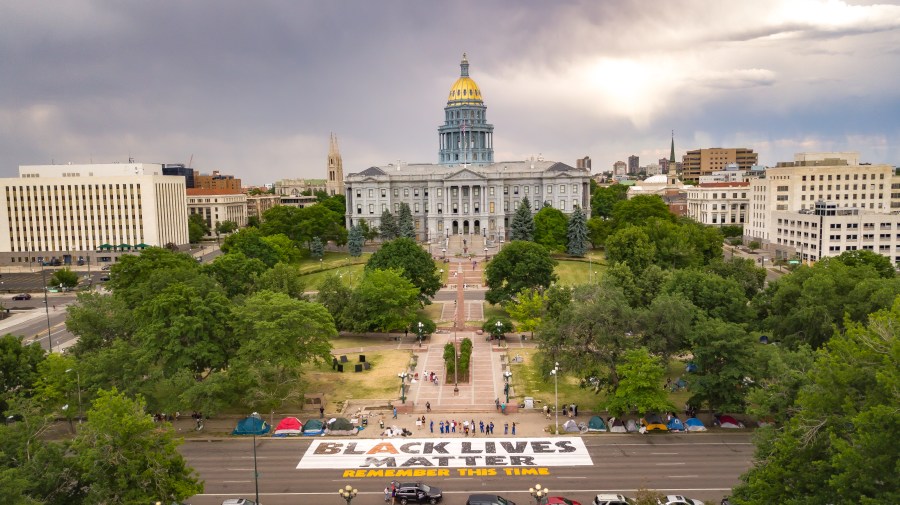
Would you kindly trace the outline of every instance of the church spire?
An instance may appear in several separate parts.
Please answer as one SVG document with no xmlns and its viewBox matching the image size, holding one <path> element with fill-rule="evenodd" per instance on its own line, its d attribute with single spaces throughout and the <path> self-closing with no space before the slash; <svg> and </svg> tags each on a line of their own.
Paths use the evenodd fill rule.
<svg viewBox="0 0 900 505">
<path fill-rule="evenodd" d="M 671 146 L 669 162 L 674 164 L 676 162 L 675 159 L 674 137 L 674 130 L 672 130 Z"/>
<path fill-rule="evenodd" d="M 339 157 L 340 155 L 338 147 L 336 135 L 332 132 L 330 136 L 329 157 L 337 156 Z"/>
</svg>

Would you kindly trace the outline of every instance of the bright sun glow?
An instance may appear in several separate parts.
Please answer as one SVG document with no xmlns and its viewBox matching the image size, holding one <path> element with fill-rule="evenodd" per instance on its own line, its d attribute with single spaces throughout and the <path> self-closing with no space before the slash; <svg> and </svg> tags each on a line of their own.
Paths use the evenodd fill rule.
<svg viewBox="0 0 900 505">
<path fill-rule="evenodd" d="M 583 69 L 586 86 L 592 95 L 596 95 L 602 108 L 615 114 L 629 116 L 635 123 L 642 123 L 652 115 L 661 101 L 665 101 L 665 91 L 671 88 L 672 82 L 668 81 L 667 67 L 659 62 L 643 62 L 632 60 L 602 58 L 590 64 Z"/>
</svg>

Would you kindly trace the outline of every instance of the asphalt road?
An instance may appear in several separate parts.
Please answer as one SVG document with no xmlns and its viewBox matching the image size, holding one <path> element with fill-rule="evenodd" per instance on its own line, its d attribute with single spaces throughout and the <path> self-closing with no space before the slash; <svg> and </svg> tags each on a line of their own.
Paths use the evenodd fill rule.
<svg viewBox="0 0 900 505">
<path fill-rule="evenodd" d="M 37 340 L 43 348 L 49 349 L 49 342 L 52 337 L 54 350 L 71 345 L 76 337 L 66 329 L 65 322 L 67 315 L 66 306 L 74 301 L 77 296 L 73 293 L 49 293 L 47 299 L 48 309 L 45 309 L 43 293 L 34 293 L 31 300 L 17 301 L 12 300 L 13 295 L 5 294 L 0 295 L 0 300 L 5 308 L 11 309 L 12 317 L 1 321 L 2 334 L 10 333 L 23 338 L 27 344 Z M 48 318 L 50 331 L 48 336 Z"/>
<path fill-rule="evenodd" d="M 538 483 L 550 489 L 553 496 L 561 495 L 588 505 L 597 492 L 617 492 L 633 496 L 638 488 L 655 489 L 668 494 L 681 494 L 716 504 L 738 481 L 739 475 L 750 467 L 753 450 L 750 433 L 710 433 L 706 434 L 630 435 L 604 435 L 585 437 L 585 441 L 593 466 L 549 467 L 545 476 L 509 476 L 499 467 L 496 476 L 467 475 L 468 469 L 449 469 L 449 476 L 403 480 L 419 480 L 443 489 L 447 505 L 462 505 L 470 493 L 496 493 L 513 500 L 520 505 L 533 503 L 526 490 Z M 348 484 L 358 488 L 360 495 L 352 502 L 357 505 L 383 504 L 383 489 L 390 478 L 345 478 L 342 470 L 298 470 L 297 466 L 310 444 L 310 439 L 278 439 L 259 437 L 256 444 L 260 500 L 265 505 L 328 503 L 342 504 L 336 490 Z M 214 440 L 190 440 L 180 447 L 180 451 L 205 482 L 205 492 L 188 500 L 192 505 L 217 505 L 227 498 L 242 497 L 254 499 L 253 438 Z"/>
</svg>

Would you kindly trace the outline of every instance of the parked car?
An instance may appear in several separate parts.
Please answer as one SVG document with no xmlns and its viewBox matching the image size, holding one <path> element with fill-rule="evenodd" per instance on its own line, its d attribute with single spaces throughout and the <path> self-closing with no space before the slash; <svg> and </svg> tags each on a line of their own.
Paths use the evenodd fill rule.
<svg viewBox="0 0 900 505">
<path fill-rule="evenodd" d="M 30 294 L 26 293 L 22 293 L 20 294 L 14 295 L 11 299 L 15 301 L 24 300 L 29 300 L 33 297 Z"/>
<path fill-rule="evenodd" d="M 581 505 L 581 503 L 577 501 L 568 499 L 564 497 L 558 496 L 548 496 L 550 497 L 545 497 L 540 501 L 541 505 Z"/>
<path fill-rule="evenodd" d="M 111 265 L 104 265 L 101 269 L 102 271 L 106 271 L 110 270 Z"/>
<path fill-rule="evenodd" d="M 227 499 L 222 502 L 222 505 L 261 505 L 254 502 L 254 501 L 242 498 L 230 498 L 232 499 Z"/>
<path fill-rule="evenodd" d="M 397 501 L 402 505 L 406 505 L 409 503 L 424 503 L 435 504 L 442 500 L 442 492 L 439 488 L 432 487 L 420 482 L 414 483 L 401 483 L 398 487 L 396 495 Z"/>
<path fill-rule="evenodd" d="M 597 494 L 593 501 L 593 505 L 631 505 L 631 501 L 626 497 L 620 494 Z"/>
<path fill-rule="evenodd" d="M 515 503 L 498 495 L 482 494 L 474 494 L 469 496 L 466 505 L 516 505 Z"/>
<path fill-rule="evenodd" d="M 685 497 L 680 495 L 666 495 L 662 501 L 658 501 L 660 505 L 704 505 L 702 501 Z"/>
<path fill-rule="evenodd" d="M 110 276 L 108 275 L 103 275 L 105 276 L 101 276 L 99 280 L 105 282 L 110 280 Z"/>
</svg>

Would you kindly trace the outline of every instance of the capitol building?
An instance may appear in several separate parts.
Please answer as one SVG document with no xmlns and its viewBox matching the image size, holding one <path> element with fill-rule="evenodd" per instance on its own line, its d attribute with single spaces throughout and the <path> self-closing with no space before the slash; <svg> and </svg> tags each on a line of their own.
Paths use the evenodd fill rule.
<svg viewBox="0 0 900 505">
<path fill-rule="evenodd" d="M 451 86 L 444 113 L 444 123 L 438 127 L 438 163 L 373 166 L 359 172 L 349 174 L 344 178 L 347 207 L 346 219 L 348 227 L 364 222 L 373 227 L 379 227 L 382 213 L 387 209 L 396 215 L 402 203 L 407 203 L 412 213 L 418 240 L 434 241 L 454 235 L 476 235 L 492 241 L 508 238 L 507 231 L 514 213 L 523 199 L 528 198 L 535 213 L 543 206 L 551 206 L 571 215 L 576 207 L 589 210 L 589 171 L 557 162 L 534 159 L 519 161 L 494 161 L 493 125 L 487 122 L 486 109 L 481 90 L 469 74 L 469 63 L 464 54 L 460 66 L 460 76 Z"/>
</svg>

